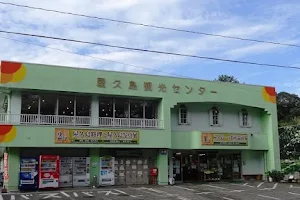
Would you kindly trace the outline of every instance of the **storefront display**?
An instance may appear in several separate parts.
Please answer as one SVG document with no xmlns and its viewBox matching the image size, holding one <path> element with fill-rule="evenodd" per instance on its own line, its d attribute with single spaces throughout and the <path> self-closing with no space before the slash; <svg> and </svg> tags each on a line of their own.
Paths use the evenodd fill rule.
<svg viewBox="0 0 300 200">
<path fill-rule="evenodd" d="M 73 185 L 73 172 L 72 161 L 72 157 L 61 157 L 60 160 L 60 172 L 59 183 L 59 187 L 72 187 Z"/>
<path fill-rule="evenodd" d="M 114 162 L 115 164 L 115 158 L 113 157 L 100 157 L 100 164 L 99 185 L 115 185 L 115 167 Z"/>
<path fill-rule="evenodd" d="M 236 180 L 241 178 L 241 153 L 237 152 L 229 152 L 207 151 L 198 151 L 194 152 L 190 151 L 185 151 L 187 152 L 175 153 L 173 155 L 173 176 L 175 179 L 175 181 L 209 181 L 232 180 Z"/>
<path fill-rule="evenodd" d="M 90 184 L 90 158 L 88 157 L 73 157 L 73 185 L 74 187 L 79 186 L 89 186 Z"/>
<path fill-rule="evenodd" d="M 39 159 L 39 188 L 57 188 L 59 185 L 59 168 L 60 157 L 56 155 L 41 155 Z"/>
<path fill-rule="evenodd" d="M 20 177 L 19 188 L 22 190 L 32 190 L 37 189 L 38 185 L 38 160 L 35 158 L 21 158 L 20 163 Z"/>
</svg>

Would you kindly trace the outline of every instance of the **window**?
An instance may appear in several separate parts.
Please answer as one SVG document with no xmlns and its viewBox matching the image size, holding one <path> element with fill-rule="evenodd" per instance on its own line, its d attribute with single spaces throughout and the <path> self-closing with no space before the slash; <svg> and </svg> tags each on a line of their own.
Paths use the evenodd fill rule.
<svg viewBox="0 0 300 200">
<path fill-rule="evenodd" d="M 138 118 L 142 119 L 144 118 L 143 114 L 144 110 L 143 112 L 144 101 L 140 100 L 133 100 L 131 101 L 130 102 L 130 118 Z"/>
<path fill-rule="evenodd" d="M 40 97 L 41 100 L 40 105 L 40 114 L 43 115 L 56 115 L 57 113 L 57 95 L 55 94 L 41 94 Z"/>
<path fill-rule="evenodd" d="M 240 113 L 239 114 L 240 122 L 240 126 L 243 127 L 250 127 L 251 125 L 251 117 L 246 109 L 242 109 Z"/>
<path fill-rule="evenodd" d="M 21 114 L 39 114 L 39 96 L 38 94 L 30 93 L 23 93 L 21 99 Z"/>
<path fill-rule="evenodd" d="M 128 118 L 129 114 L 129 101 L 126 99 L 118 98 L 120 99 L 115 99 L 115 118 Z"/>
<path fill-rule="evenodd" d="M 74 104 L 75 96 L 73 95 L 59 95 L 58 99 L 59 103 L 58 110 L 58 115 L 73 116 L 74 116 L 74 108 L 75 102 Z"/>
<path fill-rule="evenodd" d="M 154 101 L 145 101 L 145 119 L 157 119 L 157 103 Z"/>
<path fill-rule="evenodd" d="M 222 115 L 218 108 L 217 107 L 213 107 L 210 111 L 210 125 L 213 126 L 221 126 L 222 124 Z"/>
<path fill-rule="evenodd" d="M 179 124 L 188 124 L 187 117 L 187 107 L 184 105 L 180 105 L 179 110 Z"/>
<path fill-rule="evenodd" d="M 113 99 L 111 98 L 100 98 L 99 103 L 99 116 L 102 117 L 111 117 L 112 119 L 113 115 Z"/>
<path fill-rule="evenodd" d="M 8 96 L 6 95 L 5 94 L 3 98 L 5 98 L 3 100 L 2 107 L 0 107 L 1 111 L 0 109 L 0 113 L 6 113 L 7 112 L 8 104 Z"/>
<path fill-rule="evenodd" d="M 99 117 L 121 118 L 142 119 L 157 119 L 158 111 L 158 105 L 157 101 L 153 100 L 140 100 L 136 99 L 114 98 L 104 98 L 100 97 L 99 100 Z"/>
<path fill-rule="evenodd" d="M 91 96 L 76 96 L 76 116 L 90 116 L 91 112 L 90 114 L 91 108 Z"/>
</svg>

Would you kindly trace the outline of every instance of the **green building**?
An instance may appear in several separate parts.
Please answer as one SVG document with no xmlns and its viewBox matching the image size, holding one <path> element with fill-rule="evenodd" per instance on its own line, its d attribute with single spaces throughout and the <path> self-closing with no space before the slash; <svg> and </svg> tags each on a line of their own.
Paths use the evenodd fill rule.
<svg viewBox="0 0 300 200">
<path fill-rule="evenodd" d="M 114 158 L 114 185 L 146 184 L 152 181 L 149 172 L 152 167 L 158 168 L 157 184 L 168 184 L 171 177 L 177 182 L 263 178 L 266 171 L 280 168 L 276 99 L 275 88 L 270 87 L 199 80 L 98 70 L 2 61 L 1 66 L 0 89 L 1 112 L 0 117 L 0 147 L 5 148 L 6 160 L 4 166 L 5 179 L 9 189 L 17 189 L 19 185 L 20 162 L 21 158 L 36 157 L 43 155 L 54 155 L 71 158 L 77 157 L 88 158 L 87 184 L 94 184 L 95 178 L 100 182 L 101 172 L 100 159 Z M 80 167 L 73 163 L 69 179 Z M 60 175 L 66 177 L 62 168 L 65 164 L 60 162 Z M 60 185 L 69 181 L 60 180 Z"/>
</svg>

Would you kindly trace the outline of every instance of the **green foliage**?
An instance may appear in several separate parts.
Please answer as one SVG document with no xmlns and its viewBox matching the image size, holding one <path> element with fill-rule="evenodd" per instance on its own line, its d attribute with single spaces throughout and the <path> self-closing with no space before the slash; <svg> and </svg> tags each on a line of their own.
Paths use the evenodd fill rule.
<svg viewBox="0 0 300 200">
<path fill-rule="evenodd" d="M 284 173 L 280 171 L 274 170 L 270 171 L 269 170 L 266 174 L 267 176 L 272 178 L 274 180 L 272 181 L 279 182 L 282 180 L 283 180 L 284 176 Z"/>
<path fill-rule="evenodd" d="M 283 162 L 281 163 L 282 171 L 284 174 L 294 174 L 296 172 L 300 172 L 300 160 L 294 160 L 296 161 L 291 161 Z"/>
<path fill-rule="evenodd" d="M 277 106 L 278 116 L 278 120 L 282 126 L 283 125 L 286 124 L 286 125 L 297 124 L 297 121 L 299 124 L 300 110 L 300 98 L 299 96 L 295 94 L 291 94 L 286 92 L 281 92 L 277 94 Z"/>
<path fill-rule="evenodd" d="M 295 126 L 291 127 L 287 127 L 279 129 L 280 155 L 281 159 L 287 159 L 292 160 L 299 159 L 300 155 L 300 126 Z"/>
<path fill-rule="evenodd" d="M 219 75 L 217 79 L 213 80 L 216 81 L 227 82 L 236 83 L 240 83 L 237 78 L 233 77 L 235 76 L 227 75 Z"/>
</svg>

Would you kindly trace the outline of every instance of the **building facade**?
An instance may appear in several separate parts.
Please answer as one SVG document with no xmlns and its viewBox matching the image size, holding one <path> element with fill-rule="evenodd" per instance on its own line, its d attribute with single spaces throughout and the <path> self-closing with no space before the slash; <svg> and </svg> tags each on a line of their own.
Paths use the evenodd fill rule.
<svg viewBox="0 0 300 200">
<path fill-rule="evenodd" d="M 41 169 L 54 167 L 46 160 L 51 156 L 57 156 L 59 169 L 53 174 L 59 175 L 58 186 L 80 186 L 105 183 L 119 185 L 146 184 L 151 181 L 149 172 L 152 167 L 158 168 L 157 184 L 168 184 L 169 178 L 173 178 L 178 182 L 189 181 L 245 179 L 262 177 L 266 171 L 280 168 L 275 87 L 269 87 L 157 76 L 105 71 L 87 69 L 1 61 L 0 90 L 1 111 L 0 116 L 0 146 L 5 150 L 4 173 L 7 186 L 12 190 L 20 187 L 21 172 L 32 171 L 27 161 L 36 157 L 36 175 L 40 184 L 48 181 L 41 177 Z"/>
</svg>

